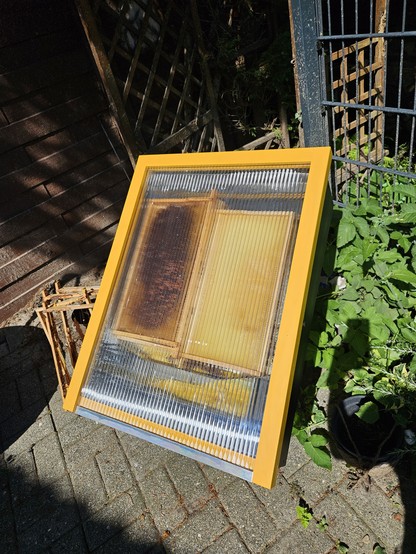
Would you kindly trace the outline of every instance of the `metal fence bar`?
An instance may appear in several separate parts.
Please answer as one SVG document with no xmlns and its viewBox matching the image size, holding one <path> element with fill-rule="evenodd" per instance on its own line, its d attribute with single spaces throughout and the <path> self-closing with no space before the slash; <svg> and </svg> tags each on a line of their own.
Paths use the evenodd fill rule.
<svg viewBox="0 0 416 554">
<path fill-rule="evenodd" d="M 307 3 L 300 0 L 291 0 L 294 23 L 294 37 L 305 141 L 306 145 L 332 144 L 334 162 L 331 183 L 336 201 L 344 203 L 352 200 L 358 203 L 362 195 L 369 195 L 383 202 L 389 197 L 393 205 L 395 200 L 394 188 L 396 183 L 416 185 L 415 157 L 416 139 L 416 77 L 414 71 L 416 64 L 416 6 L 407 0 L 392 4 L 390 0 L 370 0 L 365 3 L 359 0 L 315 0 Z M 320 94 L 311 89 L 320 86 Z M 321 117 L 324 111 L 328 117 Z"/>
<path fill-rule="evenodd" d="M 318 39 L 321 42 L 326 42 L 344 40 L 359 40 L 369 38 L 373 39 L 376 38 L 403 38 L 416 37 L 416 31 L 404 31 L 402 32 L 394 32 L 372 33 L 365 33 L 343 34 L 338 35 L 324 34 L 319 36 Z"/>
<path fill-rule="evenodd" d="M 305 142 L 305 146 L 318 146 L 328 144 L 328 132 L 324 113 L 321 103 L 321 93 L 323 86 L 322 77 L 321 58 L 318 53 L 317 36 L 318 32 L 317 25 L 320 21 L 320 6 L 312 2 L 305 2 L 301 0 L 292 0 L 291 5 L 293 20 L 293 31 L 296 47 L 296 69 L 298 77 L 298 82 Z"/>
</svg>

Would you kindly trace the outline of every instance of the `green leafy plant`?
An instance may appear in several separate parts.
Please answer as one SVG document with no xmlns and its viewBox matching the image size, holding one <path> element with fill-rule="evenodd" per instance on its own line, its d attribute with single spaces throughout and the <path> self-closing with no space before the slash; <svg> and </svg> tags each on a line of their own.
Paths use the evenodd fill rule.
<svg viewBox="0 0 416 554">
<path fill-rule="evenodd" d="M 336 546 L 337 550 L 340 554 L 348 554 L 349 550 L 349 546 L 345 543 L 341 541 L 338 541 Z"/>
<path fill-rule="evenodd" d="M 300 405 L 309 407 L 309 414 L 298 410 L 295 420 L 293 432 L 313 460 L 323 467 L 331 467 L 323 427 L 326 415 L 317 400 L 319 389 L 327 388 L 353 394 L 369 395 L 369 399 L 356 414 L 369 424 L 378 421 L 380 409 L 390 410 L 400 426 L 416 429 L 416 406 L 413 401 L 416 390 L 416 201 L 416 188 L 402 185 L 397 189 L 404 201 L 393 209 L 380 207 L 379 202 L 373 199 L 362 198 L 359 207 L 351 206 L 335 210 L 324 267 L 325 276 L 316 304 L 315 315 L 306 357 L 308 364 L 321 372 L 316 384 L 305 387 Z"/>
<path fill-rule="evenodd" d="M 300 521 L 301 525 L 305 528 L 307 528 L 308 527 L 310 522 L 313 518 L 313 514 L 309 506 L 308 506 L 304 504 L 296 506 L 296 510 L 297 516 Z"/>
<path fill-rule="evenodd" d="M 318 529 L 323 532 L 327 530 L 329 525 L 325 515 L 317 522 Z"/>
</svg>

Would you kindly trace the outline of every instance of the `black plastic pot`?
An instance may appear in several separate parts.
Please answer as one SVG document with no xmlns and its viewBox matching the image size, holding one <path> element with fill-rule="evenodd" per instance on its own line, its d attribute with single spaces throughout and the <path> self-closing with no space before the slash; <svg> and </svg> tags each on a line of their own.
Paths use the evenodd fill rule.
<svg viewBox="0 0 416 554">
<path fill-rule="evenodd" d="M 362 465 L 373 465 L 386 462 L 394 462 L 399 456 L 397 452 L 403 446 L 404 436 L 404 430 L 396 424 L 392 415 L 380 405 L 380 416 L 378 421 L 372 424 L 367 423 L 356 415 L 361 405 L 374 399 L 361 395 L 344 398 L 336 407 L 331 421 L 330 430 L 337 444 L 344 453 L 353 458 Z"/>
</svg>

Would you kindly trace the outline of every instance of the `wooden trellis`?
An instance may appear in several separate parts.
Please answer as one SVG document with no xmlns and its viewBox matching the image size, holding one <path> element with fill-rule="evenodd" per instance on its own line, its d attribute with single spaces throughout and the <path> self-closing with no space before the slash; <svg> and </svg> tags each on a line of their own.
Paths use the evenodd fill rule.
<svg viewBox="0 0 416 554">
<path fill-rule="evenodd" d="M 334 108 L 334 138 L 338 147 L 335 155 L 349 158 L 353 161 L 362 161 L 374 164 L 380 161 L 383 157 L 383 143 L 384 113 L 379 110 L 371 110 L 371 106 L 378 107 L 384 106 L 385 95 L 384 88 L 384 72 L 385 42 L 383 37 L 373 37 L 351 43 L 332 53 L 331 57 L 332 77 L 332 87 L 334 100 L 346 104 L 351 104 L 351 108 L 340 106 Z M 345 164 L 336 171 L 336 184 L 340 186 L 360 170 L 359 166 L 355 164 Z M 381 13 L 378 32 L 383 33 L 385 26 L 385 16 L 381 0 L 377 12 Z M 356 104 L 370 106 L 364 110 L 356 108 Z"/>
<path fill-rule="evenodd" d="M 196 1 L 184 2 L 169 0 L 162 5 L 156 0 L 91 0 L 78 0 L 77 3 L 82 22 L 106 90 L 118 117 L 121 132 L 130 152 L 131 159 L 134 164 L 139 153 L 177 151 L 213 151 L 225 149 L 216 108 L 216 89 L 207 66 L 206 59 Z"/>
</svg>

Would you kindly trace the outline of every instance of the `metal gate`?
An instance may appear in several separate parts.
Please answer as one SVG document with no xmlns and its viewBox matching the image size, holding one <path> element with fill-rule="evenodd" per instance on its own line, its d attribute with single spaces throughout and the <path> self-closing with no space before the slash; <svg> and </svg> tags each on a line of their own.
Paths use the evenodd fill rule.
<svg viewBox="0 0 416 554">
<path fill-rule="evenodd" d="M 322 0 L 291 0 L 293 36 L 300 106 L 301 107 L 305 146 L 331 145 L 333 150 L 332 187 L 335 200 L 340 203 L 357 202 L 364 196 L 375 198 L 387 205 L 398 200 L 402 186 L 414 186 L 416 177 L 415 161 L 416 91 L 416 4 L 407 0 Z"/>
</svg>

